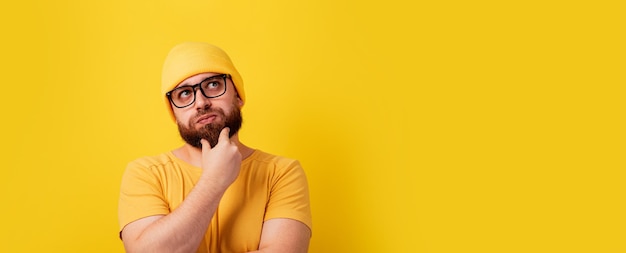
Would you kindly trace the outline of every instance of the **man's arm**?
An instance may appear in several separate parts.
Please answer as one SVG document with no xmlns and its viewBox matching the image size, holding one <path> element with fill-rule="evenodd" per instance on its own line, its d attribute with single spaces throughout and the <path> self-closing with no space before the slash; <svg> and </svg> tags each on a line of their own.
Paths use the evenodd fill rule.
<svg viewBox="0 0 626 253">
<path fill-rule="evenodd" d="M 207 140 L 202 140 L 202 163 L 203 173 L 195 186 L 178 208 L 168 215 L 153 216 L 140 219 L 125 226 L 122 232 L 122 236 L 126 252 L 195 252 L 204 237 L 209 224 L 225 191 L 235 180 L 238 176 L 241 162 L 241 156 L 235 144 L 230 142 L 228 136 L 229 128 L 224 128 L 221 133 L 217 144 L 212 150 Z"/>
<path fill-rule="evenodd" d="M 284 218 L 276 218 L 265 221 L 263 225 L 260 243 L 258 251 L 254 251 L 249 253 L 268 253 L 272 252 L 289 253 L 304 253 L 308 252 L 308 248 L 311 235 L 311 231 L 309 227 L 300 221 Z"/>
</svg>

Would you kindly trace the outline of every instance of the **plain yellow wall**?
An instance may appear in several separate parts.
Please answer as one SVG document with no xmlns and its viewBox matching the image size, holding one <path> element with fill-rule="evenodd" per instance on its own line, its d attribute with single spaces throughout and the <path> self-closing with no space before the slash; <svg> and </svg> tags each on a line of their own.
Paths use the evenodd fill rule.
<svg viewBox="0 0 626 253">
<path fill-rule="evenodd" d="M 228 52 L 244 77 L 248 100 L 244 110 L 242 141 L 259 149 L 301 160 L 310 182 L 314 221 L 311 252 L 626 252 L 626 175 L 625 96 L 626 73 L 625 6 L 623 1 L 347 1 L 326 0 L 304 1 L 279 0 L 257 1 L 60 1 L 9 1 L 0 10 L 2 37 L 2 160 L 0 252 L 124 252 L 117 234 L 117 201 L 120 178 L 127 162 L 140 156 L 157 154 L 181 145 L 177 131 L 165 112 L 159 93 L 161 63 L 170 47 L 182 41 L 208 41 L 220 46 Z"/>
</svg>

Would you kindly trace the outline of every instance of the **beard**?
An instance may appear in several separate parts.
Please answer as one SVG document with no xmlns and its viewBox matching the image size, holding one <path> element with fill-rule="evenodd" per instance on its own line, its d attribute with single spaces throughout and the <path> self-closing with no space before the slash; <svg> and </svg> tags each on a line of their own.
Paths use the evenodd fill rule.
<svg viewBox="0 0 626 253">
<path fill-rule="evenodd" d="M 242 120 L 240 108 L 235 104 L 233 110 L 227 116 L 221 108 L 212 108 L 206 107 L 202 109 L 199 109 L 197 115 L 191 118 L 186 126 L 177 121 L 179 132 L 183 140 L 190 145 L 199 149 L 203 148 L 200 139 L 206 139 L 212 148 L 217 145 L 220 133 L 224 127 L 230 127 L 229 138 L 238 132 L 242 124 Z M 196 123 L 197 119 L 202 116 L 210 113 L 217 114 L 222 121 L 215 120 L 212 122 L 203 126 L 199 130 L 193 127 Z"/>
</svg>

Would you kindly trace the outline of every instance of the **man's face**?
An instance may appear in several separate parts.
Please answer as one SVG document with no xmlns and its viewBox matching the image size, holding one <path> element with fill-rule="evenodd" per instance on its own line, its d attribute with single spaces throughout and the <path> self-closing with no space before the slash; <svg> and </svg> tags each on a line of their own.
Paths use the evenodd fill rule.
<svg viewBox="0 0 626 253">
<path fill-rule="evenodd" d="M 206 139 L 210 144 L 212 148 L 217 144 L 220 132 L 225 127 L 230 127 L 230 137 L 237 133 L 241 126 L 242 120 L 240 108 L 243 104 L 238 97 L 231 80 L 227 79 L 227 86 L 226 93 L 220 97 L 212 98 L 206 98 L 198 88 L 195 92 L 195 102 L 188 107 L 180 108 L 172 107 L 175 114 L 180 135 L 188 144 L 197 148 L 201 148 L 200 139 Z M 178 87 L 197 84 L 209 77 L 217 75 L 216 73 L 203 73 L 185 79 Z"/>
</svg>

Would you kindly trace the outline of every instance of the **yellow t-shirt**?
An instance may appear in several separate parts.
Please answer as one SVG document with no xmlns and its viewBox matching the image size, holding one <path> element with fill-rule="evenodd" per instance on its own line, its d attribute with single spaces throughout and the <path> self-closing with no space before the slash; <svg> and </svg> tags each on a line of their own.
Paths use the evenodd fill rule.
<svg viewBox="0 0 626 253">
<path fill-rule="evenodd" d="M 288 218 L 300 221 L 312 228 L 308 186 L 304 171 L 297 160 L 276 156 L 257 150 L 252 155 L 242 161 L 240 175 L 224 194 L 208 228 L 206 235 L 197 252 L 246 252 L 258 249 L 263 222 L 273 218 Z M 178 207 L 190 192 L 202 173 L 201 168 L 195 167 L 174 156 L 171 151 L 157 156 L 141 158 L 129 163 L 122 179 L 119 203 L 119 220 L 120 230 L 133 221 L 153 215 L 166 215 Z"/>
</svg>

